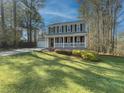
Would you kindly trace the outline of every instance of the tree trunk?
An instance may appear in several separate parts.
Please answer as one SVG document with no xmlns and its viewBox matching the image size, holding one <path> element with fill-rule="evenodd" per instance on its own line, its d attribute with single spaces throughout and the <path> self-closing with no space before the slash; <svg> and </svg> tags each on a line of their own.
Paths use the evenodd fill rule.
<svg viewBox="0 0 124 93">
<path fill-rule="evenodd" d="M 1 25 L 3 37 L 3 43 L 6 43 L 6 36 L 5 23 L 4 11 L 4 7 L 3 0 L 1 0 Z"/>
<path fill-rule="evenodd" d="M 16 11 L 17 13 L 16 8 L 17 8 L 16 5 L 16 0 L 13 0 L 13 17 L 14 21 L 13 19 L 14 23 L 14 45 L 16 49 L 17 47 L 17 42 L 18 44 L 17 39 L 17 30 L 16 32 L 17 28 L 17 17 L 16 19 L 17 15 Z"/>
</svg>

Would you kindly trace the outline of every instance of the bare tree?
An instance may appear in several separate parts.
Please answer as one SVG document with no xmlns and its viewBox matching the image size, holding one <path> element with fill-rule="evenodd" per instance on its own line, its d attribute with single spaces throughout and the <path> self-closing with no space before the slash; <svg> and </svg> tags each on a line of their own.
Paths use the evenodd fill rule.
<svg viewBox="0 0 124 93">
<path fill-rule="evenodd" d="M 89 26 L 90 31 L 88 32 L 89 48 L 90 49 L 92 49 L 98 52 L 99 53 L 114 53 L 116 48 L 117 36 L 116 37 L 117 33 L 116 27 L 117 25 L 117 15 L 121 8 L 120 9 L 121 4 L 121 1 L 119 0 L 81 0 L 82 4 L 80 6 L 80 14 L 82 19 L 86 21 Z"/>
</svg>

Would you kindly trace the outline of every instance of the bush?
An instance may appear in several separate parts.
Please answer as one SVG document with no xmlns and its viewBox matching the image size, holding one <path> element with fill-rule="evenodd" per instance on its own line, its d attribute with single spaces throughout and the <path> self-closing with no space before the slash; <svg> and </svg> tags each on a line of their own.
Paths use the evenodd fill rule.
<svg viewBox="0 0 124 93">
<path fill-rule="evenodd" d="M 96 53 L 92 51 L 83 50 L 82 52 L 81 50 L 81 56 L 84 60 L 97 61 L 98 61 L 98 57 Z"/>
<path fill-rule="evenodd" d="M 58 49 L 54 51 L 59 54 L 69 55 L 72 55 L 72 51 L 68 50 L 60 50 Z"/>
<path fill-rule="evenodd" d="M 83 51 L 79 50 L 71 50 L 73 51 L 69 50 L 60 50 L 59 49 L 55 50 L 56 53 L 66 55 L 71 55 L 78 56 L 84 59 L 85 60 L 91 61 L 95 61 L 96 62 L 100 60 L 99 58 L 98 60 L 98 56 L 96 52 L 88 50 L 81 50 Z"/>
<path fill-rule="evenodd" d="M 76 56 L 81 56 L 81 50 L 72 50 L 72 54 Z"/>
</svg>

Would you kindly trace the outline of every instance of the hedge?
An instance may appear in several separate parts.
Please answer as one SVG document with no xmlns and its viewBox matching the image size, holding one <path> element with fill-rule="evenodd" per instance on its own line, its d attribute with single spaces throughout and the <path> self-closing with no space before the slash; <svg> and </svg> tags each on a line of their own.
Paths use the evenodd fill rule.
<svg viewBox="0 0 124 93">
<path fill-rule="evenodd" d="M 59 49 L 55 50 L 55 52 L 59 54 L 70 55 L 77 56 L 83 58 L 84 60 L 93 61 L 99 61 L 99 59 L 97 53 L 93 51 L 87 50 L 57 50 Z"/>
</svg>

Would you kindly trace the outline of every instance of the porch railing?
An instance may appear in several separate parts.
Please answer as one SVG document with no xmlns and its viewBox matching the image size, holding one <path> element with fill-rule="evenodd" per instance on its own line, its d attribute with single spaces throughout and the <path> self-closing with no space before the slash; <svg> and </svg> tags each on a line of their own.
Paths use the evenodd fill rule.
<svg viewBox="0 0 124 93">
<path fill-rule="evenodd" d="M 54 47 L 57 48 L 68 48 L 69 47 L 76 48 L 80 47 L 78 48 L 85 48 L 85 43 L 55 43 Z"/>
</svg>

